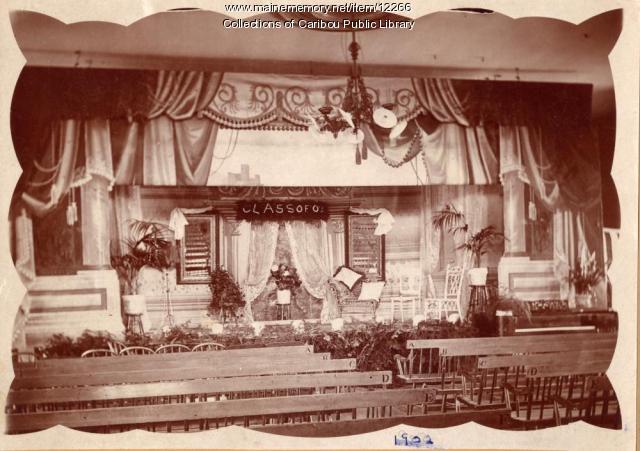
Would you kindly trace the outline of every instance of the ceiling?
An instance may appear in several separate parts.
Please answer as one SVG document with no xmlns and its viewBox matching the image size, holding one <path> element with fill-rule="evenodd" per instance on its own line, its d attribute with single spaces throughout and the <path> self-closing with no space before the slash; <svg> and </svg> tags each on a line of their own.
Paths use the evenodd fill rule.
<svg viewBox="0 0 640 451">
<path fill-rule="evenodd" d="M 588 83 L 594 85 L 593 116 L 607 115 L 614 111 L 615 105 L 608 55 L 615 44 L 622 27 L 622 10 L 615 10 L 594 17 L 578 25 L 549 18 L 528 18 L 514 19 L 497 13 L 439 12 L 418 18 L 413 30 L 371 30 L 357 33 L 362 49 L 360 60 L 364 75 L 390 77 L 426 76 L 460 78 Z M 127 27 L 105 22 L 86 22 L 67 25 L 48 16 L 26 11 L 13 11 L 11 17 L 15 37 L 29 64 L 39 66 L 135 68 L 166 69 L 184 68 L 238 72 L 272 72 L 323 75 L 348 74 L 348 52 L 349 34 L 299 29 L 226 29 L 222 26 L 223 14 L 203 11 L 166 12 L 149 16 Z M 265 20 L 274 18 L 263 14 Z"/>
</svg>

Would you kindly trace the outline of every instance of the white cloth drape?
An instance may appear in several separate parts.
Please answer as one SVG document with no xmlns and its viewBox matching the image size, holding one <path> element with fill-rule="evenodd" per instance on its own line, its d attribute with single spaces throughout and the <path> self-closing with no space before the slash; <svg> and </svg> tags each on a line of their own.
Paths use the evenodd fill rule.
<svg viewBox="0 0 640 451">
<path fill-rule="evenodd" d="M 109 121 L 106 119 L 90 119 L 85 122 L 84 127 L 85 159 L 84 172 L 86 177 L 90 178 L 94 175 L 98 175 L 103 177 L 109 181 L 109 187 L 113 186 L 114 180 L 113 163 Z"/>
<path fill-rule="evenodd" d="M 374 221 L 377 225 L 373 235 L 384 235 L 388 233 L 392 228 L 395 221 L 392 214 L 385 208 L 366 209 L 362 208 L 352 208 L 351 212 L 358 214 L 370 215 L 371 216 L 376 216 Z"/>
<path fill-rule="evenodd" d="M 279 226 L 278 222 L 270 222 L 255 222 L 251 224 L 249 255 L 248 261 L 249 267 L 246 282 L 244 286 L 245 303 L 245 318 L 249 321 L 253 320 L 251 305 L 258 295 L 264 290 L 270 275 L 270 271 L 273 261 L 277 244 L 278 232 Z"/>
<path fill-rule="evenodd" d="M 321 322 L 327 322 L 337 316 L 337 307 L 327 295 L 327 282 L 331 275 L 330 270 L 329 248 L 326 222 L 322 221 L 311 222 L 301 221 L 286 221 L 285 226 L 291 247 L 293 264 L 297 269 L 303 285 L 309 294 L 315 298 L 324 300 L 321 312 Z"/>
<path fill-rule="evenodd" d="M 168 228 L 174 232 L 174 236 L 175 240 L 182 240 L 184 236 L 184 227 L 189 224 L 185 214 L 200 214 L 211 210 L 211 207 L 203 207 L 201 208 L 175 208 L 171 211 Z"/>
</svg>

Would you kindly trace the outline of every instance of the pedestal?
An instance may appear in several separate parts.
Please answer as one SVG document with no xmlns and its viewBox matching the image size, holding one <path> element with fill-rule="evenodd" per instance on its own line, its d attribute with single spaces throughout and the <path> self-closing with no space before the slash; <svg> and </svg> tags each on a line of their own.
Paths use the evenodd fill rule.
<svg viewBox="0 0 640 451">
<path fill-rule="evenodd" d="M 105 331 L 118 336 L 124 332 L 120 306 L 119 282 L 115 270 L 80 271 L 75 275 L 37 277 L 28 291 L 30 310 L 25 330 L 27 348 L 43 344 L 54 334 L 59 333 L 72 337 L 80 336 L 85 330 L 96 331 Z"/>
</svg>

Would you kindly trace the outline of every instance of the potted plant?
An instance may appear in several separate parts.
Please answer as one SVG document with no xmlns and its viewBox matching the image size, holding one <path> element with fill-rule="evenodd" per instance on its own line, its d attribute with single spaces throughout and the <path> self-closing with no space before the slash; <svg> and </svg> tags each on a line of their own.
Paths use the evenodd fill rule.
<svg viewBox="0 0 640 451">
<path fill-rule="evenodd" d="M 288 266 L 284 264 L 274 265 L 271 269 L 271 275 L 270 279 L 275 282 L 277 289 L 277 304 L 285 305 L 290 304 L 292 291 L 299 287 L 302 284 L 297 272 L 296 268 Z"/>
<path fill-rule="evenodd" d="M 211 271 L 211 279 L 210 286 L 212 298 L 208 308 L 210 315 L 219 314 L 222 318 L 223 323 L 229 317 L 237 318 L 237 309 L 245 305 L 244 295 L 240 287 L 228 271 L 220 266 Z"/>
<path fill-rule="evenodd" d="M 576 306 L 580 308 L 591 308 L 593 303 L 594 288 L 600 281 L 604 274 L 602 269 L 597 265 L 596 260 L 595 253 L 592 253 L 586 262 L 581 259 L 577 259 L 575 266 L 569 270 L 568 281 L 574 287 L 576 303 Z"/>
<path fill-rule="evenodd" d="M 111 265 L 117 271 L 123 287 L 123 302 L 125 314 L 145 314 L 146 308 L 144 295 L 139 294 L 139 275 L 142 268 L 146 266 L 163 271 L 171 266 L 172 233 L 168 227 L 156 222 L 136 220 L 130 220 L 129 225 L 129 237 L 123 240 L 128 251 L 124 255 L 112 256 Z"/>
<path fill-rule="evenodd" d="M 436 212 L 432 219 L 433 226 L 438 230 L 445 230 L 455 236 L 459 234 L 463 234 L 465 240 L 455 249 L 464 249 L 472 259 L 473 266 L 468 272 L 470 284 L 477 286 L 485 286 L 488 270 L 486 267 L 480 267 L 481 260 L 481 256 L 485 254 L 490 246 L 494 244 L 505 240 L 504 234 L 496 230 L 495 226 L 489 225 L 475 232 L 471 232 L 464 214 L 458 210 L 452 204 L 448 204 L 441 210 Z"/>
</svg>

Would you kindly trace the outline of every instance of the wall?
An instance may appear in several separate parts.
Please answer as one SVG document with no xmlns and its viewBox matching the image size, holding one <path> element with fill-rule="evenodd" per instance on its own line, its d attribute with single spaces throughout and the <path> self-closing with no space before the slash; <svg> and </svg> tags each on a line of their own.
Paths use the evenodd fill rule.
<svg viewBox="0 0 640 451">
<path fill-rule="evenodd" d="M 413 189 L 390 187 L 364 187 L 356 189 L 349 200 L 350 205 L 365 208 L 387 208 L 396 220 L 392 229 L 385 237 L 386 276 L 387 282 L 383 294 L 384 298 L 423 292 L 427 278 L 425 265 L 421 264 L 421 250 L 424 242 L 425 227 L 421 209 L 423 205 L 433 211 L 442 208 L 449 202 L 459 202 L 474 230 L 489 224 L 495 225 L 498 230 L 502 230 L 502 187 L 497 186 L 433 186 L 425 188 L 426 195 L 422 194 L 419 187 Z M 199 322 L 206 318 L 206 308 L 210 299 L 209 285 L 185 284 L 176 284 L 176 270 L 171 269 L 166 282 L 159 271 L 144 271 L 143 291 L 147 296 L 149 314 L 153 327 L 161 326 L 166 310 L 167 284 L 176 322 L 181 323 L 186 321 Z M 168 188 L 163 191 L 156 190 L 151 194 L 143 194 L 141 206 L 144 219 L 168 223 L 171 211 L 176 207 L 193 208 L 210 206 L 215 203 L 204 194 L 190 195 L 183 190 Z M 232 228 L 225 219 L 222 223 L 219 242 L 221 263 L 233 272 L 237 271 L 241 283 L 247 273 L 238 267 L 244 263 L 236 264 L 229 260 L 231 241 L 225 232 Z M 456 258 L 458 251 L 443 236 L 443 242 L 449 243 L 443 248 L 440 266 L 432 274 L 437 290 L 444 279 L 444 269 L 447 262 Z M 498 245 L 491 249 L 481 262 L 494 272 L 502 253 L 502 246 Z M 237 245 L 248 245 L 249 227 L 245 224 L 235 230 Z M 334 268 L 342 264 L 343 255 L 334 255 Z M 466 305 L 466 293 L 462 294 L 462 304 Z"/>
</svg>

